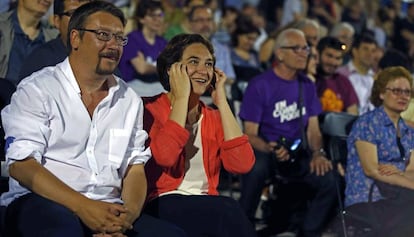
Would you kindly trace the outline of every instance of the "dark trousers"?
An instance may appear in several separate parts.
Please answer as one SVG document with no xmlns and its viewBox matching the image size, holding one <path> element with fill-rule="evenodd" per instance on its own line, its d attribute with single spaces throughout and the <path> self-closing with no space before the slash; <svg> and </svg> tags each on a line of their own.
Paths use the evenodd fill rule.
<svg viewBox="0 0 414 237">
<path fill-rule="evenodd" d="M 84 225 L 78 217 L 68 209 L 61 205 L 33 193 L 29 193 L 13 201 L 6 209 L 5 230 L 6 237 L 75 237 L 92 236 L 92 231 Z M 163 237 L 167 236 L 182 237 L 187 236 L 182 229 L 174 225 L 147 215 L 143 214 L 133 223 L 133 229 L 125 233 L 128 237 Z"/>
<path fill-rule="evenodd" d="M 359 221 L 351 219 L 356 216 L 365 220 L 363 221 L 373 228 L 374 232 L 372 236 L 385 237 L 393 236 L 406 237 L 410 237 L 414 236 L 414 226 L 412 223 L 414 219 L 414 201 L 411 200 L 404 202 L 386 199 L 370 203 L 360 203 L 352 205 L 346 208 L 346 210 L 349 215 L 346 219 L 347 225 L 352 225 L 354 221 Z"/>
<path fill-rule="evenodd" d="M 298 168 L 297 172 L 291 172 L 290 178 L 288 172 L 283 172 L 285 177 L 297 180 L 302 180 L 303 182 L 312 193 L 305 196 L 312 196 L 305 212 L 303 223 L 301 227 L 302 236 L 319 236 L 324 226 L 327 222 L 332 213 L 337 201 L 335 185 L 335 177 L 332 171 L 327 173 L 323 176 L 317 176 L 309 173 L 309 159 L 303 158 L 297 158 L 303 160 L 298 160 Z M 242 176 L 241 183 L 241 196 L 239 201 L 242 207 L 245 211 L 249 219 L 253 220 L 260 200 L 261 193 L 266 184 L 266 181 L 275 175 L 276 169 L 279 163 L 275 163 L 275 158 L 271 154 L 255 151 L 256 161 L 252 170 L 248 173 Z M 277 225 L 277 223 L 269 223 L 273 225 Z M 278 210 L 271 210 L 276 213 Z M 282 167 L 279 171 L 284 171 Z"/>
<path fill-rule="evenodd" d="M 145 209 L 145 212 L 149 214 L 175 224 L 186 231 L 188 236 L 195 237 L 250 237 L 257 236 L 254 229 L 240 207 L 237 201 L 229 197 L 205 195 L 191 195 L 169 194 L 158 198 L 150 202 Z"/>
</svg>

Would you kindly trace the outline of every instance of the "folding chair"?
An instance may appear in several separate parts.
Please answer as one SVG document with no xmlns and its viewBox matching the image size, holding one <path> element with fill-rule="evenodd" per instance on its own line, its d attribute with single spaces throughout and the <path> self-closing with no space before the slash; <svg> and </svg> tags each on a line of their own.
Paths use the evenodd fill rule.
<svg viewBox="0 0 414 237">
<path fill-rule="evenodd" d="M 323 114 L 320 118 L 321 122 L 321 130 L 323 135 L 325 136 L 327 152 L 329 157 L 333 163 L 334 167 L 337 167 L 338 164 L 345 165 L 347 156 L 347 146 L 346 141 L 349 133 L 352 127 L 353 122 L 357 119 L 357 116 L 346 113 L 332 112 L 328 112 Z M 338 203 L 340 211 L 341 222 L 343 230 L 344 236 L 347 237 L 347 231 L 345 219 L 345 212 L 342 198 L 343 192 L 341 188 L 340 181 L 341 176 L 336 179 L 336 186 L 338 199 Z"/>
<path fill-rule="evenodd" d="M 328 155 L 332 161 L 335 168 L 339 163 L 346 167 L 347 151 L 347 138 L 354 122 L 359 117 L 348 113 L 328 112 L 320 116 L 321 126 L 321 130 L 327 141 L 326 144 Z M 347 237 L 351 235 L 349 232 L 359 232 L 353 234 L 356 236 L 373 236 L 375 227 L 373 220 L 366 217 L 359 216 L 345 210 L 342 199 L 343 193 L 340 183 L 341 178 L 338 172 L 338 177 L 336 180 L 336 184 L 339 208 L 340 210 L 340 218 L 343 236 Z M 347 226 L 346 220 L 352 220 L 353 224 L 358 223 L 358 229 L 353 226 Z M 370 192 L 370 201 L 371 199 L 373 185 Z"/>
</svg>

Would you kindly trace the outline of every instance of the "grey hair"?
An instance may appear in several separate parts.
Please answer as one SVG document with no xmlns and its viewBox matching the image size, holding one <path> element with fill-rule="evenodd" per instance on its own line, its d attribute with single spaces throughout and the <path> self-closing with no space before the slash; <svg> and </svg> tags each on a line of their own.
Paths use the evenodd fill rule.
<svg viewBox="0 0 414 237">
<path fill-rule="evenodd" d="M 346 22 L 341 22 L 336 24 L 335 24 L 331 30 L 329 35 L 335 37 L 337 37 L 342 30 L 345 29 L 349 31 L 353 34 L 355 33 L 355 31 L 354 27 L 350 24 Z"/>
<path fill-rule="evenodd" d="M 319 23 L 315 20 L 307 18 L 304 18 L 304 19 L 297 21 L 294 25 L 293 23 L 292 28 L 300 29 L 301 30 L 305 28 L 307 26 L 311 26 L 318 30 L 319 32 L 320 27 Z"/>
<path fill-rule="evenodd" d="M 288 41 L 288 37 L 286 36 L 293 34 L 297 34 L 302 35 L 305 39 L 305 36 L 303 32 L 301 30 L 293 28 L 288 28 L 279 33 L 277 37 L 276 36 L 275 45 L 274 50 L 275 48 L 275 50 L 286 45 Z"/>
</svg>

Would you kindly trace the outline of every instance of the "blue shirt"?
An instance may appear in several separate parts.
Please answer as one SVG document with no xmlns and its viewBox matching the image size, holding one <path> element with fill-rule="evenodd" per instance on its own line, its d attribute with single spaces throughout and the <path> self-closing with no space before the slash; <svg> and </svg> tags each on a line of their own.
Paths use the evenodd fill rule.
<svg viewBox="0 0 414 237">
<path fill-rule="evenodd" d="M 353 126 L 347 142 L 348 153 L 346 175 L 345 206 L 349 206 L 353 204 L 364 202 L 368 202 L 369 194 L 369 190 L 374 180 L 368 177 L 364 174 L 356 148 L 355 141 L 365 141 L 376 145 L 377 149 L 378 163 L 395 165 L 399 170 L 404 171 L 410 157 L 411 149 L 414 149 L 414 130 L 407 126 L 402 119 L 399 120 L 398 125 L 401 135 L 400 140 L 405 152 L 404 156 L 401 154 L 397 144 L 396 136 L 397 132 L 391 120 L 385 112 L 382 106 L 372 111 L 360 116 Z M 373 193 L 373 202 L 383 198 L 375 186 Z"/>
<path fill-rule="evenodd" d="M 54 39 L 35 49 L 31 54 L 27 56 L 21 67 L 19 75 L 19 79 L 17 82 L 30 75 L 34 72 L 39 70 L 47 66 L 53 66 L 61 62 L 68 56 L 67 49 L 62 40 L 59 36 Z"/>
<path fill-rule="evenodd" d="M 41 28 L 37 37 L 33 41 L 24 33 L 19 24 L 17 16 L 17 10 L 12 15 L 12 22 L 14 30 L 14 37 L 10 54 L 9 64 L 7 73 L 6 78 L 11 81 L 15 84 L 17 84 L 20 70 L 21 66 L 26 58 L 33 50 L 39 46 L 44 44 L 46 41 L 43 32 Z"/>
<path fill-rule="evenodd" d="M 220 69 L 226 74 L 227 78 L 235 79 L 236 77 L 234 69 L 232 65 L 231 57 L 230 54 L 230 50 L 228 46 L 221 43 L 217 40 L 213 38 L 212 37 L 211 42 L 214 48 L 214 50 L 216 61 L 215 66 Z"/>
<path fill-rule="evenodd" d="M 6 12 L 8 11 L 10 7 L 10 2 L 12 1 L 8 0 L 4 0 L 0 1 L 0 13 L 2 12 Z"/>
</svg>

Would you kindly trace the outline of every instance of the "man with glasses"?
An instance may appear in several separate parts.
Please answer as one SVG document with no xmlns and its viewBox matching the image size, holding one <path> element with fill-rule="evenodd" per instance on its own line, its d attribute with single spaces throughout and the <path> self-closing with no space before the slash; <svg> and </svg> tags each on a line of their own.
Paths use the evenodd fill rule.
<svg viewBox="0 0 414 237">
<path fill-rule="evenodd" d="M 37 1 L 29 0 L 19 0 L 15 10 L 0 14 L 0 78 L 5 78 L 17 85 L 20 68 L 26 58 L 33 50 L 56 37 L 58 33 L 56 29 L 53 29 L 41 22 L 42 17 L 46 14 L 52 2 L 48 0 Z"/>
<path fill-rule="evenodd" d="M 220 69 L 225 73 L 227 77 L 226 84 L 226 94 L 231 100 L 231 84 L 233 84 L 236 77 L 231 58 L 230 50 L 228 46 L 221 43 L 213 37 L 215 30 L 215 25 L 213 17 L 213 12 L 211 8 L 206 5 L 199 5 L 191 8 L 191 9 L 187 17 L 190 23 L 190 29 L 192 33 L 201 35 L 207 39 L 209 39 L 213 46 L 215 53 L 215 57 L 216 61 L 215 66 Z M 203 96 L 202 99 L 207 105 L 212 103 L 210 96 Z"/>
<path fill-rule="evenodd" d="M 351 114 L 358 115 L 358 98 L 351 83 L 347 77 L 336 72 L 336 71 L 342 64 L 343 57 L 347 46 L 336 38 L 330 36 L 326 36 L 320 40 L 317 46 L 317 49 L 319 53 L 319 63 L 317 67 L 316 82 L 317 93 L 321 102 L 323 111 L 346 112 Z"/>
<path fill-rule="evenodd" d="M 20 70 L 19 75 L 18 83 L 24 78 L 28 76 L 34 72 L 39 70 L 47 66 L 53 66 L 63 61 L 67 56 L 67 50 L 66 46 L 67 42 L 67 35 L 68 25 L 70 18 L 76 9 L 80 6 L 86 3 L 95 0 L 54 0 L 53 6 L 54 10 L 53 22 L 55 27 L 59 30 L 59 34 L 56 38 L 37 48 L 25 59 Z"/>
<path fill-rule="evenodd" d="M 293 178 L 300 181 L 310 192 L 302 190 L 296 190 L 297 195 L 308 198 L 309 204 L 305 210 L 303 222 L 298 223 L 290 222 L 289 231 L 298 231 L 300 236 L 320 236 L 323 229 L 336 202 L 334 176 L 332 172 L 332 163 L 326 158 L 318 122 L 318 116 L 321 112 L 321 108 L 313 82 L 300 72 L 305 68 L 309 53 L 309 49 L 303 32 L 296 29 L 286 29 L 280 33 L 276 39 L 274 55 L 277 61 L 273 68 L 257 76 L 250 81 L 243 98 L 241 109 L 239 116 L 243 121 L 245 131 L 255 151 L 256 162 L 252 170 L 247 174 L 242 176 L 242 183 L 240 203 L 245 210 L 249 218 L 253 219 L 260 199 L 261 192 L 267 180 L 275 175 L 275 171 L 286 178 Z M 284 220 L 289 219 L 290 210 L 285 213 L 281 209 L 271 210 L 274 215 L 269 221 L 281 214 Z M 280 222 L 269 222 L 270 231 L 279 228 L 284 224 Z M 283 195 L 296 200 L 297 196 L 279 193 L 279 198 L 283 199 Z M 288 186 L 293 184 L 288 182 Z"/>
<path fill-rule="evenodd" d="M 69 55 L 63 62 L 51 67 L 47 67 L 31 75 L 19 84 L 11 102 L 1 113 L 6 135 L 7 150 L 6 157 L 10 175 L 9 190 L 0 197 L 0 204 L 7 206 L 5 220 L 6 236 L 122 236 L 186 236 L 182 230 L 170 224 L 141 213 L 146 196 L 147 186 L 144 165 L 151 156 L 151 150 L 144 145 L 148 136 L 143 127 L 143 102 L 119 77 L 113 75 L 128 39 L 124 35 L 125 19 L 122 11 L 110 3 L 103 1 L 93 1 L 79 7 L 72 15 L 68 29 L 68 46 Z"/>
</svg>

